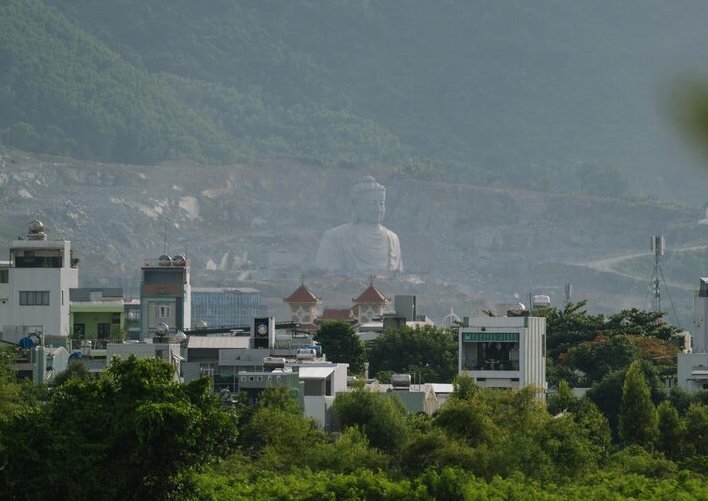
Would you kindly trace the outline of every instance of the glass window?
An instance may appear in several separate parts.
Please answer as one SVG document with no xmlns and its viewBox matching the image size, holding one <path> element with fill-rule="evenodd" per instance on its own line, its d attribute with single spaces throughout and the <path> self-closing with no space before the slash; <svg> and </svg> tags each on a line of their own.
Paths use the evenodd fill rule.
<svg viewBox="0 0 708 501">
<path fill-rule="evenodd" d="M 38 305 L 42 306 L 49 305 L 49 291 L 19 291 L 19 304 L 22 306 L 34 306 Z"/>
<path fill-rule="evenodd" d="M 502 342 L 498 341 L 494 342 L 489 342 L 469 342 L 463 343 L 462 366 L 462 370 L 505 371 L 519 371 L 519 342 Z"/>
<path fill-rule="evenodd" d="M 0 283 L 8 283 L 9 278 L 7 277 L 9 276 L 7 268 L 2 270 L 0 270 Z"/>
</svg>

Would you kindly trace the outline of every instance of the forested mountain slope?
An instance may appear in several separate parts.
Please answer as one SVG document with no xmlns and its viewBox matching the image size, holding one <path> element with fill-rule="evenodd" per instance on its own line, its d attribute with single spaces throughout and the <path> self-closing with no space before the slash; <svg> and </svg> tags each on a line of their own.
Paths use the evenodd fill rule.
<svg viewBox="0 0 708 501">
<path fill-rule="evenodd" d="M 297 157 L 328 166 L 405 165 L 418 177 L 496 186 L 524 187 L 539 190 L 587 191 L 578 178 L 579 170 L 596 168 L 608 181 L 589 188 L 601 193 L 623 176 L 629 192 L 677 196 L 702 196 L 689 160 L 684 157 L 662 109 L 668 86 L 682 72 L 701 68 L 708 40 L 704 29 L 708 6 L 699 1 L 555 2 L 381 1 L 271 1 L 117 0 L 28 0 L 0 4 L 0 137 L 5 144 L 25 149 L 92 159 L 145 164 L 185 158 L 204 163 L 229 163 L 239 159 Z"/>
</svg>

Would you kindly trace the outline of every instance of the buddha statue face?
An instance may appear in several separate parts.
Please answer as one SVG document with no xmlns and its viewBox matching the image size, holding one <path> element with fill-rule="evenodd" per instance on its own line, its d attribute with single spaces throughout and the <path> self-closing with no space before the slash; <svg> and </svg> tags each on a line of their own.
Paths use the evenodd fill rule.
<svg viewBox="0 0 708 501">
<path fill-rule="evenodd" d="M 354 221 L 372 224 L 380 224 L 383 220 L 385 213 L 385 188 L 380 184 L 371 176 L 367 176 L 355 184 L 352 188 L 350 194 L 352 205 L 354 212 Z"/>
<path fill-rule="evenodd" d="M 361 192 L 357 198 L 352 200 L 354 206 L 355 218 L 355 222 L 362 222 L 370 224 L 381 224 L 385 215 L 385 191 L 377 189 L 373 189 Z"/>
</svg>

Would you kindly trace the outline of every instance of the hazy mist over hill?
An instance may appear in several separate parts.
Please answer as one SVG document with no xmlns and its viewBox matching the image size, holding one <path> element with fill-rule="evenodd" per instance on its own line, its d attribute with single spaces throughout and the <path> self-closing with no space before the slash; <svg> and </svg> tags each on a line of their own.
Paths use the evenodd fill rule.
<svg viewBox="0 0 708 501">
<path fill-rule="evenodd" d="M 0 131 L 3 143 L 20 148 L 96 160 L 148 164 L 183 158 L 213 164 L 285 156 L 303 158 L 326 167 L 366 168 L 372 165 L 408 166 L 416 177 L 491 186 L 623 196 L 631 194 L 702 203 L 706 179 L 669 122 L 665 100 L 674 81 L 688 72 L 705 70 L 707 3 L 698 1 L 490 2 L 451 1 L 213 1 L 164 1 L 5 1 L 0 8 Z M 579 171 L 599 181 L 581 183 Z"/>
<path fill-rule="evenodd" d="M 166 232 L 173 248 L 191 255 L 195 282 L 201 285 L 254 284 L 277 304 L 308 267 L 322 232 L 349 220 L 345 202 L 352 181 L 372 173 L 389 189 L 385 224 L 400 235 L 407 277 L 387 291 L 428 295 L 429 312 L 442 318 L 452 305 L 468 310 L 491 297 L 501 300 L 536 289 L 561 297 L 565 282 L 599 309 L 646 306 L 648 237 L 656 232 L 666 235 L 668 248 L 666 275 L 685 317 L 697 276 L 706 274 L 700 257 L 708 245 L 703 209 L 708 177 L 697 154 L 679 135 L 669 104 L 674 84 L 689 75 L 708 73 L 708 4 L 700 1 L 387 1 L 331 1 L 43 0 L 8 1 L 0 3 L 0 247 L 21 232 L 31 218 L 41 217 L 55 233 L 75 240 L 85 274 L 93 283 L 134 286 L 142 257 L 162 252 Z M 320 281 L 318 291 L 344 306 L 362 284 Z"/>
</svg>

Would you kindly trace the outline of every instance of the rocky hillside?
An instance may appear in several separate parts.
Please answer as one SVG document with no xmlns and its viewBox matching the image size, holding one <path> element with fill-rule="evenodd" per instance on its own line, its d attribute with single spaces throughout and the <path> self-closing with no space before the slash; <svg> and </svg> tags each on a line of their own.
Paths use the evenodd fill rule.
<svg viewBox="0 0 708 501">
<path fill-rule="evenodd" d="M 39 156 L 8 148 L 0 149 L 0 247 L 6 248 L 9 241 L 23 233 L 33 217 L 42 218 L 52 238 L 70 238 L 81 261 L 82 285 L 122 285 L 128 294 L 137 294 L 139 268 L 145 258 L 161 255 L 166 247 L 169 254 L 186 253 L 192 260 L 194 285 L 259 286 L 276 306 L 296 285 L 302 275 L 331 306 L 346 305 L 362 286 L 362 281 L 342 280 L 333 282 L 308 274 L 308 266 L 323 231 L 350 219 L 346 203 L 349 185 L 364 172 L 341 169 L 326 170 L 287 159 L 258 164 L 205 167 L 176 163 L 148 166 L 91 163 L 64 158 Z M 700 208 L 661 205 L 645 202 L 485 188 L 415 180 L 400 171 L 373 172 L 388 189 L 386 225 L 399 234 L 407 273 L 398 282 L 379 284 L 384 293 L 417 293 L 422 310 L 438 320 L 454 306 L 457 312 L 468 312 L 482 304 L 511 299 L 516 292 L 524 299 L 531 289 L 550 294 L 561 301 L 564 283 L 573 281 L 576 297 L 593 299 L 599 308 L 615 309 L 618 304 L 633 306 L 646 294 L 644 284 L 625 280 L 582 266 L 601 257 L 646 250 L 651 233 L 662 232 L 670 246 L 708 243 L 708 227 L 695 224 L 703 215 Z"/>
</svg>

